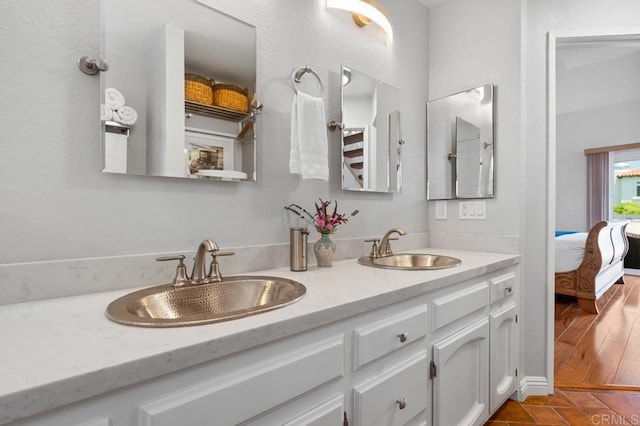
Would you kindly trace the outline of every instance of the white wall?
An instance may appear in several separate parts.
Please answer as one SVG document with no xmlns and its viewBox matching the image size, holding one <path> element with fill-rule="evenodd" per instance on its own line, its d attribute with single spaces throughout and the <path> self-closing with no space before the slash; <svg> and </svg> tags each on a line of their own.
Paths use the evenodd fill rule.
<svg viewBox="0 0 640 426">
<path fill-rule="evenodd" d="M 564 47 L 558 50 L 557 71 L 557 90 L 556 181 L 556 230 L 574 230 L 587 231 L 589 227 L 587 220 L 587 168 L 584 149 L 640 142 L 640 79 L 640 55 L 637 47 L 622 49 L 606 41 L 603 47 L 581 48 Z M 624 46 L 630 43 L 617 43 Z"/>
<path fill-rule="evenodd" d="M 435 202 L 430 202 L 429 231 L 435 233 L 457 234 L 502 235 L 517 238 L 520 232 L 519 206 L 522 190 L 520 155 L 522 144 L 520 137 L 520 105 L 521 101 L 520 76 L 520 2 L 511 0 L 455 0 L 430 8 L 429 33 L 429 98 L 436 99 L 488 83 L 495 84 L 495 177 L 495 198 L 487 201 L 486 220 L 458 220 L 458 201 L 448 201 L 448 220 L 435 220 Z M 475 248 L 482 249 L 484 243 L 480 237 Z"/>
<path fill-rule="evenodd" d="M 80 56 L 99 54 L 99 0 L 6 0 L 0 5 L 0 76 L 2 143 L 0 163 L 2 198 L 0 205 L 0 264 L 7 263 L 186 250 L 194 250 L 203 237 L 215 238 L 221 247 L 288 242 L 288 227 L 296 222 L 282 208 L 293 201 L 310 207 L 317 197 L 338 199 L 345 212 L 358 208 L 361 213 L 338 231 L 340 237 L 363 237 L 380 234 L 394 226 L 402 226 L 410 233 L 428 230 L 424 174 L 425 106 L 427 98 L 427 10 L 417 1 L 380 1 L 394 23 L 395 39 L 389 47 L 378 27 L 357 28 L 347 12 L 327 10 L 323 1 L 268 2 L 258 1 L 210 0 L 211 5 L 257 27 L 258 59 L 258 92 L 265 107 L 257 126 L 260 137 L 258 149 L 258 183 L 218 183 L 177 179 L 100 174 L 99 117 L 99 78 L 84 75 L 74 65 Z M 340 191 L 340 148 L 338 132 L 329 133 L 330 182 L 302 181 L 288 173 L 289 122 L 292 94 L 290 78 L 293 67 L 312 66 L 325 81 L 327 119 L 339 119 L 341 64 L 352 66 L 403 91 L 404 183 L 402 194 L 369 194 Z"/>
<path fill-rule="evenodd" d="M 525 229 L 525 289 L 524 296 L 526 301 L 524 334 L 530 349 L 526 355 L 526 375 L 544 376 L 546 371 L 546 330 L 544 318 L 554 314 L 546 310 L 546 298 L 552 284 L 546 282 L 546 240 L 553 237 L 545 216 L 548 208 L 547 196 L 546 93 L 547 35 L 548 31 L 599 30 L 640 27 L 640 2 L 633 0 L 619 0 L 614 3 L 595 0 L 568 0 L 560 2 L 553 0 L 527 0 L 525 19 L 527 36 L 526 69 L 526 170 L 527 175 L 525 209 L 526 214 Z"/>
</svg>

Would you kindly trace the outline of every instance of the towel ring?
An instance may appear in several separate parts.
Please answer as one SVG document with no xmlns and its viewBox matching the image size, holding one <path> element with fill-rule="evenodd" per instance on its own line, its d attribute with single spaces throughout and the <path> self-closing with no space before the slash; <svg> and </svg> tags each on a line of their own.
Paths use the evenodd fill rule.
<svg viewBox="0 0 640 426">
<path fill-rule="evenodd" d="M 293 90 L 296 94 L 298 93 L 297 84 L 301 82 L 301 78 L 305 73 L 309 73 L 313 75 L 319 83 L 321 91 L 321 97 L 324 97 L 324 85 L 320 76 L 312 69 L 308 67 L 302 67 L 294 70 L 291 77 L 291 82 Z"/>
</svg>

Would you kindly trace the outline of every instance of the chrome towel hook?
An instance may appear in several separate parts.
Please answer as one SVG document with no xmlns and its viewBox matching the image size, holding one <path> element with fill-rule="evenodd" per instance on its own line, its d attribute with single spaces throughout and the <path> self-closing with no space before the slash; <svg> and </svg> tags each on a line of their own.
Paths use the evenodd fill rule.
<svg viewBox="0 0 640 426">
<path fill-rule="evenodd" d="M 321 97 L 324 97 L 324 85 L 322 80 L 318 73 L 313 70 L 312 68 L 308 67 L 301 67 L 294 70 L 291 77 L 291 82 L 293 91 L 297 94 L 298 92 L 297 84 L 301 83 L 301 78 L 305 73 L 309 73 L 313 75 L 319 83 L 321 91 Z"/>
<path fill-rule="evenodd" d="M 340 122 L 336 122 L 335 120 L 332 120 L 327 123 L 327 127 L 332 131 L 340 130 L 344 130 L 345 126 L 344 123 Z"/>
<path fill-rule="evenodd" d="M 103 72 L 108 71 L 109 67 L 106 61 L 100 58 L 97 59 L 92 57 L 86 56 L 82 56 L 77 62 L 78 68 L 84 73 L 88 75 L 95 75 L 99 72 Z"/>
</svg>

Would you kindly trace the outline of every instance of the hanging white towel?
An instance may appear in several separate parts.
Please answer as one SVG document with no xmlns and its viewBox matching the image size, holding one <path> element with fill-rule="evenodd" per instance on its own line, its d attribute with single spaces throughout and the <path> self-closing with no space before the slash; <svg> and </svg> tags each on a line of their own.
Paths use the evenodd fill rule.
<svg viewBox="0 0 640 426">
<path fill-rule="evenodd" d="M 311 179 L 328 180 L 329 175 L 328 160 L 327 133 L 323 99 L 319 97 L 314 97 L 298 91 L 293 100 L 291 119 L 291 146 L 289 167 L 292 174 L 301 174 L 303 179 Z"/>
<path fill-rule="evenodd" d="M 117 110 L 125 105 L 125 99 L 121 92 L 114 88 L 107 88 L 105 91 L 105 105 L 113 110 Z"/>
<path fill-rule="evenodd" d="M 132 107 L 124 106 L 114 111 L 114 121 L 130 126 L 134 125 L 138 119 L 138 115 L 136 111 Z"/>
</svg>

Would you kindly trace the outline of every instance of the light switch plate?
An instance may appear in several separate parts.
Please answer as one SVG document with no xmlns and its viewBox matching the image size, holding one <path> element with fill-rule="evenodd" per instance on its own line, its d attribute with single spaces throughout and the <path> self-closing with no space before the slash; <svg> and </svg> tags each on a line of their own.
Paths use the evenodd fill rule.
<svg viewBox="0 0 640 426">
<path fill-rule="evenodd" d="M 486 202 L 483 200 L 468 200 L 464 201 L 459 201 L 459 219 L 468 220 L 486 219 Z"/>
<path fill-rule="evenodd" d="M 436 201 L 435 206 L 435 219 L 438 220 L 446 220 L 447 218 L 447 202 L 446 200 L 442 200 L 440 201 Z"/>
</svg>

